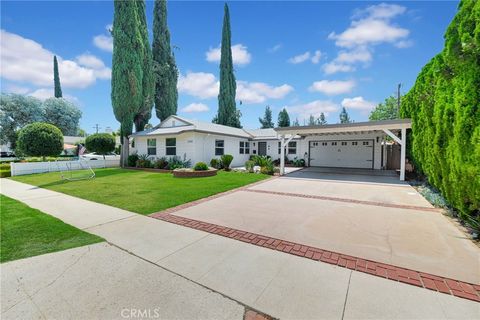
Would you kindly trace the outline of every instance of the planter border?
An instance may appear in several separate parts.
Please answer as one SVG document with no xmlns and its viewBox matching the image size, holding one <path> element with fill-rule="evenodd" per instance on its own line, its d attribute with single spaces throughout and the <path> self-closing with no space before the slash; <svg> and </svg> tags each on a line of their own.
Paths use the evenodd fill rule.
<svg viewBox="0 0 480 320">
<path fill-rule="evenodd" d="M 145 171 L 149 172 L 162 173 L 172 173 L 173 171 L 174 170 L 163 169 L 147 168 L 129 167 L 124 167 L 124 169 L 133 170 Z"/>
<path fill-rule="evenodd" d="M 210 168 L 207 170 L 200 170 L 196 171 L 192 169 L 191 172 L 189 169 L 188 171 L 182 170 L 173 170 L 173 177 L 184 178 L 207 177 L 209 177 L 217 175 L 218 170 L 216 169 Z"/>
</svg>

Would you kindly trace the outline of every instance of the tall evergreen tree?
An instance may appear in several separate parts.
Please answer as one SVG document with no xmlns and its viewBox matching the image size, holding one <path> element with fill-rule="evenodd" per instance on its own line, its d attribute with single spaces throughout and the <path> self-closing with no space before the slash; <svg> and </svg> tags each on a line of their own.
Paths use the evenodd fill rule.
<svg viewBox="0 0 480 320">
<path fill-rule="evenodd" d="M 316 124 L 316 121 L 314 116 L 312 115 L 309 116 L 308 125 L 311 126 L 312 126 Z"/>
<path fill-rule="evenodd" d="M 231 34 L 229 10 L 228 5 L 225 3 L 224 10 L 224 16 L 222 34 L 220 70 L 220 89 L 218 97 L 219 106 L 218 107 L 218 112 L 214 120 L 216 123 L 233 127 L 241 127 L 240 119 L 241 113 L 237 110 L 235 101 L 236 89 L 236 82 L 234 74 L 233 65 L 231 46 Z"/>
<path fill-rule="evenodd" d="M 125 165 L 128 154 L 128 137 L 132 132 L 133 121 L 135 116 L 139 111 L 142 105 L 143 99 L 143 92 L 142 88 L 143 78 L 143 51 L 138 49 L 143 47 L 142 40 L 142 35 L 139 29 L 140 22 L 138 16 L 137 4 L 133 1 L 114 0 L 114 15 L 112 35 L 113 39 L 112 74 L 111 85 L 111 95 L 112 105 L 115 117 L 120 123 L 120 134 L 122 138 L 122 164 Z"/>
<path fill-rule="evenodd" d="M 339 116 L 340 122 L 340 123 L 344 124 L 345 123 L 351 123 L 351 120 L 349 116 L 347 111 L 346 111 L 345 107 L 343 107 L 341 112 Z"/>
<path fill-rule="evenodd" d="M 298 118 L 296 118 L 292 124 L 292 126 L 300 126 Z"/>
<path fill-rule="evenodd" d="M 151 118 L 154 98 L 155 80 L 154 82 L 153 65 L 152 52 L 149 41 L 146 17 L 145 0 L 137 0 L 133 2 L 137 3 L 137 14 L 139 22 L 139 30 L 141 37 L 141 42 L 142 46 L 140 50 L 142 62 L 142 100 L 140 108 L 134 118 L 135 131 L 143 131 L 150 118 Z"/>
<path fill-rule="evenodd" d="M 284 107 L 280 112 L 278 116 L 278 127 L 289 127 L 290 125 L 290 120 L 289 115 L 286 109 Z"/>
<path fill-rule="evenodd" d="M 274 126 L 274 124 L 272 120 L 272 111 L 270 107 L 271 106 L 266 106 L 265 111 L 264 117 L 263 118 L 259 118 L 259 122 L 261 123 L 261 127 L 262 129 L 269 128 L 273 128 Z"/>
<path fill-rule="evenodd" d="M 157 117 L 161 120 L 165 120 L 168 116 L 177 114 L 177 108 L 178 94 L 177 89 L 178 71 L 176 66 L 175 59 L 170 44 L 170 34 L 167 23 L 167 7 L 166 0 L 155 0 L 154 8 L 153 29 L 153 42 L 152 47 L 154 64 L 155 82 L 155 109 Z"/>
<path fill-rule="evenodd" d="M 58 63 L 56 55 L 54 55 L 54 61 L 53 59 L 54 69 L 54 96 L 57 98 L 61 98 L 62 96 L 62 91 L 61 87 L 59 74 Z"/>
<path fill-rule="evenodd" d="M 324 113 L 322 112 L 317 120 L 317 124 L 320 125 L 328 124 L 327 123 L 326 118 Z"/>
</svg>

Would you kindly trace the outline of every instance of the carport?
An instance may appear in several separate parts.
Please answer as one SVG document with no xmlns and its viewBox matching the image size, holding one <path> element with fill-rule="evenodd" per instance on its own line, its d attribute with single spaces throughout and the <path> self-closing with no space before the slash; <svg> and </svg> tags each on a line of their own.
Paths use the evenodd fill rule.
<svg viewBox="0 0 480 320">
<path fill-rule="evenodd" d="M 324 166 L 342 168 L 361 168 L 380 169 L 378 155 L 375 161 L 375 151 L 384 143 L 387 136 L 391 138 L 401 146 L 400 165 L 400 180 L 405 180 L 406 130 L 411 128 L 411 119 L 398 119 L 396 120 L 387 120 L 340 124 L 334 124 L 307 126 L 285 127 L 275 129 L 281 142 L 280 163 L 280 173 L 282 176 L 285 172 L 285 152 L 290 141 L 296 136 L 301 136 L 304 148 L 308 166 Z M 382 155 L 381 153 L 383 163 L 383 152 Z"/>
</svg>

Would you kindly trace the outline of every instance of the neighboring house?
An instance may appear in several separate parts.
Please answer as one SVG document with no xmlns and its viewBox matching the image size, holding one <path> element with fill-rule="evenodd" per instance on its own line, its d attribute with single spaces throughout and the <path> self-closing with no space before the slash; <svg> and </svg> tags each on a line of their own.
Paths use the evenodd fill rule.
<svg viewBox="0 0 480 320">
<path fill-rule="evenodd" d="M 274 129 L 247 130 L 194 120 L 187 119 L 176 116 L 170 116 L 154 128 L 130 135 L 132 146 L 129 153 L 147 154 L 154 158 L 177 156 L 191 160 L 193 164 L 201 161 L 209 164 L 211 159 L 220 157 L 224 154 L 231 154 L 234 158 L 231 166 L 242 166 L 253 155 L 268 155 L 274 160 L 280 157 L 279 141 Z M 288 158 L 303 157 L 305 150 L 300 148 L 299 138 L 292 141 L 288 153 Z"/>
<path fill-rule="evenodd" d="M 387 163 L 385 145 L 385 136 L 398 132 L 401 128 L 410 126 L 410 120 L 395 120 L 340 124 L 249 130 L 236 128 L 174 116 L 170 116 L 154 128 L 132 134 L 131 139 L 132 145 L 130 153 L 147 154 L 153 158 L 177 156 L 191 160 L 193 164 L 200 161 L 209 163 L 212 158 L 219 158 L 224 154 L 231 154 L 234 158 L 232 166 L 243 166 L 251 155 L 268 155 L 274 160 L 280 159 L 281 145 L 281 136 L 291 139 L 285 149 L 285 156 L 290 160 L 297 158 L 304 158 L 308 166 L 378 169 L 384 169 Z"/>
</svg>

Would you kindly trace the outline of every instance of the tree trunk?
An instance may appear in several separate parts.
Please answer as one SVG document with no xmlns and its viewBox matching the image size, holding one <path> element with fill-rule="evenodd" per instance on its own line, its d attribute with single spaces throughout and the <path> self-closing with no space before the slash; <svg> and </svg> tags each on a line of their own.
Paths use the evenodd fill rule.
<svg viewBox="0 0 480 320">
<path fill-rule="evenodd" d="M 127 167 L 128 163 L 127 164 L 129 152 L 129 141 L 128 137 L 122 137 L 121 155 L 120 164 L 122 168 L 123 168 Z"/>
</svg>

